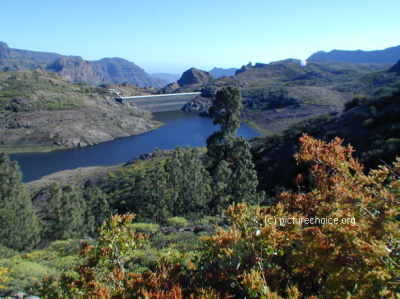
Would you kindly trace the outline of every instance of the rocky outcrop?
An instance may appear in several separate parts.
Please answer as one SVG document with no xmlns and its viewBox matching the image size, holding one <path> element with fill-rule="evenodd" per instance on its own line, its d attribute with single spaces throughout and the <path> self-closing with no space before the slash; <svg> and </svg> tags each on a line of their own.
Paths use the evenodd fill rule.
<svg viewBox="0 0 400 299">
<path fill-rule="evenodd" d="M 168 94 L 176 92 L 181 87 L 177 84 L 179 83 L 174 82 L 167 85 L 163 88 L 158 91 L 157 94 Z"/>
<path fill-rule="evenodd" d="M 179 86 L 193 85 L 194 84 L 203 85 L 208 83 L 212 77 L 210 73 L 194 68 L 191 68 L 183 73 L 182 76 L 177 82 Z"/>
<path fill-rule="evenodd" d="M 190 101 L 186 104 L 183 106 L 181 110 L 187 111 L 191 111 L 198 112 L 200 116 L 201 115 L 208 115 L 208 111 L 212 104 L 212 99 L 210 98 L 206 98 L 199 96 L 197 96 L 197 97 Z"/>
<path fill-rule="evenodd" d="M 213 81 L 214 80 L 210 73 L 200 70 L 192 68 L 183 73 L 180 79 L 175 83 L 171 83 L 166 86 L 158 91 L 157 94 L 179 93 L 199 91 L 203 86 Z"/>
<path fill-rule="evenodd" d="M 104 58 L 97 61 L 90 61 L 89 63 L 95 71 L 99 72 L 104 81 L 107 83 L 121 84 L 123 82 L 129 82 L 135 85 L 138 85 L 142 87 L 151 86 L 159 88 L 164 86 L 168 83 L 165 80 L 161 79 L 154 78 L 147 74 L 143 69 L 131 62 L 121 58 Z"/>
</svg>

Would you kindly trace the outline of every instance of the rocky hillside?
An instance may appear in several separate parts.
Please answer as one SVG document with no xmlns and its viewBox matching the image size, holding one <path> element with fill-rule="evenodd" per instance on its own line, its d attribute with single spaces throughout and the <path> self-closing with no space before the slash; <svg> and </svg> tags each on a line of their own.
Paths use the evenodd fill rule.
<svg viewBox="0 0 400 299">
<path fill-rule="evenodd" d="M 259 188 L 266 191 L 269 195 L 273 196 L 284 189 L 291 189 L 296 190 L 293 179 L 296 175 L 304 170 L 304 166 L 296 164 L 293 157 L 299 148 L 298 140 L 304 132 L 318 139 L 329 141 L 337 137 L 344 138 L 344 145 L 351 144 L 355 150 L 354 155 L 367 169 L 375 168 L 383 162 L 389 165 L 394 161 L 400 149 L 400 76 L 397 82 L 390 87 L 382 87 L 376 90 L 373 96 L 366 97 L 358 96 L 346 104 L 344 113 L 331 115 L 327 114 L 297 123 L 279 134 L 253 139 L 251 143 L 253 157 L 259 177 Z M 303 185 L 307 184 L 306 180 Z"/>
<path fill-rule="evenodd" d="M 358 63 L 389 63 L 393 64 L 400 59 L 400 45 L 395 47 L 391 47 L 383 50 L 366 51 L 358 50 L 354 51 L 344 50 L 333 50 L 329 52 L 321 51 L 315 53 L 310 56 L 307 60 L 333 60 L 349 62 Z"/>
<path fill-rule="evenodd" d="M 201 88 L 202 95 L 186 105 L 184 110 L 194 110 L 204 113 L 211 103 L 216 91 L 224 85 L 233 85 L 241 89 L 245 108 L 243 113 L 242 120 L 252 123 L 265 133 L 270 134 L 284 130 L 296 122 L 325 113 L 340 113 L 345 102 L 351 100 L 355 94 L 372 94 L 375 89 L 388 83 L 395 81 L 395 73 L 386 73 L 388 64 L 370 63 L 351 63 L 335 61 L 309 61 L 305 66 L 301 65 L 299 60 L 290 59 L 267 64 L 256 63 L 254 66 L 250 64 L 239 69 L 234 77 L 225 77 L 212 81 Z"/>
<path fill-rule="evenodd" d="M 76 83 L 85 83 L 93 85 L 110 84 L 121 84 L 126 82 L 143 87 L 150 86 L 160 88 L 168 84 L 165 80 L 158 78 L 154 78 L 147 74 L 144 70 L 133 63 L 121 58 L 106 58 L 96 61 L 86 61 L 80 57 L 76 56 L 68 56 L 52 53 L 22 50 L 9 48 L 6 43 L 0 41 L 0 71 L 12 71 L 40 69 L 56 73 L 66 81 Z"/>
<path fill-rule="evenodd" d="M 53 149 L 69 147 L 79 147 L 91 145 L 121 137 L 125 137 L 142 133 L 154 128 L 158 124 L 151 119 L 151 115 L 139 109 L 132 104 L 120 104 L 114 101 L 114 93 L 125 95 L 139 95 L 152 93 L 154 89 L 142 89 L 127 83 L 120 85 L 107 85 L 95 87 L 84 84 L 75 84 L 67 83 L 56 75 L 39 70 L 32 71 L 10 72 L 0 73 L 0 151 L 8 151 L 42 149 Z"/>
<path fill-rule="evenodd" d="M 181 77 L 177 82 L 171 83 L 166 86 L 158 91 L 157 94 L 176 93 L 192 92 L 200 90 L 204 86 L 213 82 L 214 80 L 210 73 L 195 68 L 191 68 L 184 72 Z"/>
</svg>

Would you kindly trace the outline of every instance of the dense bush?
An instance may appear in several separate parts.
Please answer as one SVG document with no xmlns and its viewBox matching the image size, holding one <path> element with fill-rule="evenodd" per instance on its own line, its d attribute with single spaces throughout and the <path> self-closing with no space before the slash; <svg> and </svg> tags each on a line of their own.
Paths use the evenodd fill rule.
<svg viewBox="0 0 400 299">
<path fill-rule="evenodd" d="M 102 226 L 99 239 L 95 246 L 84 245 L 81 251 L 84 262 L 76 269 L 78 277 L 64 276 L 64 282 L 56 293 L 69 297 L 80 295 L 99 298 L 228 298 L 310 298 L 320 296 L 327 298 L 373 298 L 377 297 L 394 298 L 399 289 L 399 233 L 397 221 L 400 191 L 400 158 L 392 167 L 382 166 L 366 175 L 362 172 L 363 168 L 352 156 L 352 146 L 342 147 L 339 137 L 328 143 L 305 136 L 301 140 L 300 150 L 296 157 L 297 162 L 309 164 L 309 176 L 297 175 L 298 192 L 284 192 L 278 196 L 276 205 L 265 208 L 249 208 L 246 203 L 232 204 L 225 213 L 231 225 L 227 229 L 219 228 L 216 233 L 202 238 L 203 248 L 191 258 L 174 250 L 163 251 L 155 266 L 141 272 L 132 272 L 125 266 L 142 254 L 148 241 L 143 235 L 128 231 L 125 227 L 132 221 L 133 215 L 115 216 Z M 305 181 L 311 186 L 306 189 L 302 186 Z M 51 296 L 51 292 L 41 294 Z"/>
</svg>

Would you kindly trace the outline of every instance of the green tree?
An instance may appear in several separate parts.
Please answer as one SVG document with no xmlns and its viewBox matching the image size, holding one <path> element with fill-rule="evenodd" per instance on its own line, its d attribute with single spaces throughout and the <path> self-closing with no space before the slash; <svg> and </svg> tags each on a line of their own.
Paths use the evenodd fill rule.
<svg viewBox="0 0 400 299">
<path fill-rule="evenodd" d="M 194 213 L 198 214 L 206 211 L 207 205 L 211 197 L 211 178 L 202 161 L 200 158 L 200 151 L 196 148 L 187 148 L 184 154 L 184 159 L 183 170 L 185 181 L 182 187 L 182 200 L 183 206 L 182 208 L 184 216 L 190 213 Z"/>
<path fill-rule="evenodd" d="M 221 127 L 221 132 L 225 134 L 229 134 L 235 138 L 236 132 L 240 125 L 240 121 L 239 116 L 242 110 L 243 110 L 241 93 L 240 90 L 233 86 L 229 86 L 221 89 L 217 92 L 216 97 L 213 103 L 212 107 L 210 107 L 209 112 L 210 116 L 214 119 L 213 123 L 215 125 L 219 124 Z"/>
<path fill-rule="evenodd" d="M 234 87 L 229 86 L 223 88 L 217 92 L 216 97 L 213 103 L 212 107 L 210 107 L 209 112 L 210 116 L 214 119 L 213 124 L 216 125 L 220 125 L 220 130 L 213 133 L 206 141 L 208 150 L 207 154 L 210 158 L 210 164 L 208 168 L 212 172 L 221 160 L 229 161 L 233 150 L 237 131 L 240 125 L 240 121 L 239 116 L 242 110 L 241 95 L 240 91 Z"/>
<path fill-rule="evenodd" d="M 220 124 L 220 131 L 214 132 L 207 140 L 207 154 L 210 161 L 208 169 L 213 179 L 212 186 L 214 199 L 210 203 L 210 208 L 215 211 L 225 208 L 232 202 L 240 202 L 245 200 L 252 204 L 260 203 L 262 195 L 256 193 L 257 181 L 257 176 L 251 159 L 250 146 L 244 138 L 235 136 L 240 125 L 240 121 L 239 117 L 242 110 L 241 94 L 239 89 L 230 86 L 223 88 L 217 92 L 216 97 L 210 110 L 210 114 L 214 119 L 214 125 Z"/>
<path fill-rule="evenodd" d="M 185 174 L 183 168 L 186 161 L 184 161 L 184 153 L 183 149 L 178 146 L 174 150 L 171 157 L 166 161 L 165 170 L 168 175 L 167 185 L 169 190 L 169 196 L 172 207 L 172 215 L 175 216 L 182 214 L 183 200 L 182 192 L 185 182 Z"/>
<path fill-rule="evenodd" d="M 95 235 L 97 229 L 107 217 L 110 213 L 110 210 L 106 194 L 100 189 L 95 187 L 85 190 L 84 194 L 84 198 L 86 202 L 87 210 L 86 208 L 85 223 L 88 231 L 91 235 Z"/>
<path fill-rule="evenodd" d="M 54 240 L 83 237 L 91 231 L 87 224 L 87 206 L 85 201 L 81 192 L 68 186 L 61 188 L 57 183 L 53 183 L 47 190 L 48 198 L 47 204 L 42 211 L 43 215 L 43 220 L 46 226 L 45 237 L 48 240 Z"/>
<path fill-rule="evenodd" d="M 22 175 L 16 162 L 11 162 L 8 156 L 3 154 L 0 159 L 0 243 L 5 246 L 19 250 L 24 250 L 34 247 L 40 240 L 40 231 L 38 219 L 35 215 L 30 198 L 25 189 L 24 185 L 21 181 Z"/>
<path fill-rule="evenodd" d="M 141 216 L 156 222 L 159 223 L 164 223 L 170 215 L 171 208 L 170 207 L 170 202 L 168 202 L 167 179 L 167 173 L 165 172 L 164 163 L 158 162 L 160 163 L 155 163 L 153 167 L 146 170 L 143 177 L 140 182 L 140 186 L 138 186 L 141 195 L 139 204 L 143 207 L 143 211 L 141 211 Z"/>
</svg>

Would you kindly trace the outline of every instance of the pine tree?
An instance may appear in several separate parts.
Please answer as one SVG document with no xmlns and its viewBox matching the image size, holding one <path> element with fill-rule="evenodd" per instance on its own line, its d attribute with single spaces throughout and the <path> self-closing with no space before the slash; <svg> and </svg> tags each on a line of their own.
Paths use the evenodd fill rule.
<svg viewBox="0 0 400 299">
<path fill-rule="evenodd" d="M 226 208 L 229 204 L 231 200 L 229 189 L 230 180 L 232 176 L 232 171 L 229 167 L 228 163 L 226 161 L 222 160 L 217 166 L 213 174 L 212 187 L 212 199 L 209 203 L 209 209 L 215 214 L 221 214 Z"/>
<path fill-rule="evenodd" d="M 255 171 L 250 150 L 250 144 L 242 137 L 238 137 L 236 140 L 233 153 L 233 157 L 235 161 L 232 168 L 232 174 L 231 181 L 229 185 L 230 193 L 235 202 L 240 202 L 244 200 L 251 204 L 259 204 L 262 200 L 263 194 L 256 193 L 256 189 L 258 184 L 257 175 L 256 171 Z"/>
<path fill-rule="evenodd" d="M 185 216 L 191 213 L 205 212 L 209 201 L 211 197 L 211 178 L 199 156 L 200 154 L 198 148 L 187 148 L 184 155 L 184 164 L 183 168 L 185 181 L 183 185 L 182 194 L 182 202 L 183 204 L 182 209 Z"/>
<path fill-rule="evenodd" d="M 153 167 L 146 170 L 140 182 L 141 195 L 140 198 L 141 202 L 140 204 L 143 209 L 141 209 L 141 215 L 145 218 L 149 219 L 158 223 L 163 223 L 167 220 L 170 215 L 171 208 L 170 207 L 170 203 L 168 202 L 167 179 L 167 174 L 165 171 L 163 163 L 155 163 Z"/>
<path fill-rule="evenodd" d="M 86 203 L 81 192 L 70 187 L 71 186 L 67 186 L 63 188 L 63 195 L 61 205 L 61 215 L 60 224 L 62 232 L 61 239 L 67 239 L 71 238 L 74 239 L 86 236 L 88 233 L 88 228 L 85 224 L 87 207 Z"/>
<path fill-rule="evenodd" d="M 41 212 L 43 221 L 45 225 L 44 236 L 45 240 L 55 240 L 61 238 L 61 225 L 60 227 L 61 211 L 62 191 L 57 183 L 52 183 L 48 188 L 46 193 L 48 198 L 46 204 Z"/>
<path fill-rule="evenodd" d="M 185 175 L 183 169 L 184 165 L 185 165 L 183 149 L 178 146 L 174 149 L 171 157 L 167 161 L 165 166 L 165 170 L 168 175 L 167 186 L 169 193 L 169 197 L 171 208 L 172 216 L 177 216 L 178 214 L 182 214 L 183 201 L 182 190 L 185 183 Z"/>
<path fill-rule="evenodd" d="M 109 205 L 107 200 L 107 196 L 100 188 L 94 187 L 89 189 L 85 190 L 84 197 L 87 206 L 85 218 L 85 225 L 87 228 L 88 232 L 92 235 L 96 233 L 96 230 L 108 216 L 110 213 Z"/>
<path fill-rule="evenodd" d="M 19 250 L 24 250 L 34 247 L 40 240 L 40 232 L 39 223 L 33 209 L 31 201 L 23 183 L 21 181 L 22 175 L 16 162 L 11 162 L 8 156 L 4 154 L 0 159 L 0 244 L 12 248 Z"/>
<path fill-rule="evenodd" d="M 257 176 L 251 158 L 250 147 L 247 141 L 241 137 L 237 138 L 236 134 L 240 124 L 239 116 L 242 110 L 241 95 L 239 90 L 234 87 L 226 87 L 217 92 L 215 101 L 210 109 L 210 114 L 214 119 L 214 124 L 220 124 L 220 131 L 214 132 L 207 140 L 207 154 L 210 161 L 208 170 L 213 178 L 213 199 L 210 203 L 210 208 L 215 211 L 233 202 L 247 201 L 252 204 L 260 203 L 262 195 L 256 193 L 257 181 Z"/>
<path fill-rule="evenodd" d="M 68 186 L 62 188 L 56 183 L 54 183 L 47 189 L 48 199 L 47 203 L 42 212 L 43 214 L 43 220 L 46 225 L 45 238 L 48 240 L 55 240 L 73 238 L 77 238 L 85 236 L 91 231 L 91 228 L 86 224 L 87 206 L 82 194 L 82 193 Z"/>
</svg>

